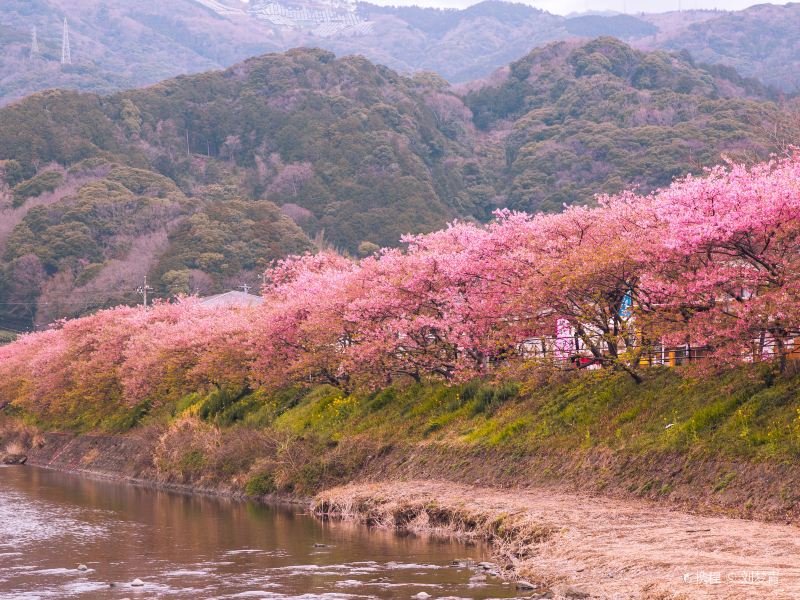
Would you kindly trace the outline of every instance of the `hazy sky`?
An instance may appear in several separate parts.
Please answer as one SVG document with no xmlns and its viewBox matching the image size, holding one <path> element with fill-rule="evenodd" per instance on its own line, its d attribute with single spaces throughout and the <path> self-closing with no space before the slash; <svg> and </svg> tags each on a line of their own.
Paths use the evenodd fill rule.
<svg viewBox="0 0 800 600">
<path fill-rule="evenodd" d="M 567 14 L 571 12 L 582 12 L 588 10 L 609 10 L 632 13 L 641 12 L 662 12 L 676 10 L 680 8 L 687 9 L 699 8 L 737 10 L 756 4 L 766 3 L 762 0 L 517 0 L 557 14 Z M 377 4 L 400 5 L 414 5 L 461 8 L 477 3 L 478 0 L 368 0 Z M 784 2 L 772 2 L 779 5 Z"/>
</svg>

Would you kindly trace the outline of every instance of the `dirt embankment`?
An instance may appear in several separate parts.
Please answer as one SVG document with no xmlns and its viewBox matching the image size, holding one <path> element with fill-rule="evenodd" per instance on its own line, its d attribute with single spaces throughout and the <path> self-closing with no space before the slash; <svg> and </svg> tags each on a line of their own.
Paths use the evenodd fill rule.
<svg viewBox="0 0 800 600">
<path fill-rule="evenodd" d="M 118 479 L 147 480 L 153 478 L 154 473 L 152 466 L 152 440 L 136 436 L 95 435 L 77 435 L 66 433 L 44 433 L 25 438 L 25 432 L 21 432 L 10 444 L 23 448 L 27 458 L 27 464 L 37 466 L 79 473 L 83 472 Z"/>
<path fill-rule="evenodd" d="M 124 435 L 82 434 L 51 432 L 38 433 L 26 428 L 12 428 L 0 430 L 0 463 L 4 456 L 19 456 L 24 458 L 16 463 L 101 478 L 127 482 L 152 487 L 190 493 L 197 493 L 233 497 L 246 497 L 243 489 L 222 476 L 214 485 L 206 485 L 202 482 L 177 480 L 172 477 L 165 477 L 155 466 L 156 449 L 159 439 L 157 430 L 142 430 Z M 290 503 L 307 503 L 311 500 L 307 497 L 281 496 L 276 494 L 270 499 Z"/>
<path fill-rule="evenodd" d="M 458 535 L 463 538 L 484 538 L 490 541 L 503 568 L 533 585 L 533 597 L 595 598 L 622 599 L 632 598 L 653 600 L 714 598 L 735 600 L 800 598 L 800 538 L 796 527 L 726 518 L 695 516 L 657 506 L 645 501 L 609 499 L 575 494 L 563 494 L 547 488 L 509 491 L 430 480 L 347 485 L 321 493 L 315 501 L 316 514 L 359 521 L 370 525 L 403 529 L 414 532 Z"/>
</svg>

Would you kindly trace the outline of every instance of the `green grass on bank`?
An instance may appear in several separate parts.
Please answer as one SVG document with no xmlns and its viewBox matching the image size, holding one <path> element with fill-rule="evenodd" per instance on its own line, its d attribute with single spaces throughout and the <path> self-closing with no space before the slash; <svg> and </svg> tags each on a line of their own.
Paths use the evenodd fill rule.
<svg viewBox="0 0 800 600">
<path fill-rule="evenodd" d="M 241 487 L 261 494 L 277 489 L 311 490 L 346 477 L 368 456 L 385 448 L 433 442 L 471 451 L 485 449 L 518 456 L 539 451 L 571 453 L 599 447 L 631 456 L 655 455 L 666 452 L 719 459 L 782 462 L 800 458 L 800 375 L 777 375 L 765 365 L 752 365 L 713 376 L 695 376 L 678 370 L 654 369 L 647 372 L 641 385 L 622 374 L 587 372 L 571 374 L 559 382 L 543 383 L 474 381 L 450 387 L 437 383 L 395 386 L 369 393 L 347 394 L 332 386 L 291 387 L 270 395 L 261 390 L 221 389 L 207 394 L 195 393 L 153 408 L 150 403 L 104 412 L 88 407 L 60 421 L 41 421 L 15 410 L 17 416 L 41 427 L 54 429 L 94 427 L 95 431 L 119 432 L 156 424 L 167 427 L 157 459 L 161 469 L 189 482 L 201 477 L 242 477 Z"/>
<path fill-rule="evenodd" d="M 766 369 L 750 368 L 727 373 L 717 378 L 687 378 L 674 371 L 654 370 L 638 385 L 627 376 L 590 373 L 579 374 L 568 381 L 532 387 L 523 384 L 474 382 L 449 388 L 441 385 L 418 385 L 402 389 L 390 388 L 368 395 L 346 396 L 334 388 L 319 387 L 302 397 L 296 406 L 276 416 L 271 426 L 301 435 L 315 434 L 337 441 L 356 435 L 367 435 L 386 443 L 434 440 L 456 445 L 528 451 L 540 449 L 569 451 L 600 445 L 616 451 L 641 452 L 661 451 L 696 452 L 749 460 L 772 459 L 792 459 L 800 456 L 800 377 L 777 378 Z"/>
<path fill-rule="evenodd" d="M 63 421 L 39 423 L 51 428 L 88 428 L 118 432 L 143 424 L 174 421 L 177 417 L 191 415 L 204 422 L 223 429 L 235 427 L 278 431 L 294 437 L 311 436 L 334 443 L 356 436 L 367 436 L 383 443 L 438 441 L 456 445 L 533 450 L 541 448 L 570 450 L 601 445 L 611 449 L 635 451 L 692 450 L 748 459 L 800 457 L 800 375 L 778 376 L 765 366 L 749 366 L 714 376 L 693 377 L 677 370 L 655 369 L 647 372 L 643 383 L 637 384 L 625 375 L 599 372 L 575 373 L 562 381 L 544 384 L 477 381 L 449 387 L 439 383 L 393 386 L 375 392 L 348 394 L 332 386 L 291 387 L 269 395 L 262 391 L 223 389 L 206 394 L 194 393 L 152 410 L 148 402 L 116 411 L 79 410 Z"/>
</svg>

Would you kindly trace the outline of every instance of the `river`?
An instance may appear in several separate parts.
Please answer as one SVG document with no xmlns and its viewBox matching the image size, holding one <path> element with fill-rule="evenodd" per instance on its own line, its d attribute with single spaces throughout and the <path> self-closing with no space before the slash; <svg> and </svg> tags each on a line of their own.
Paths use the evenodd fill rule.
<svg viewBox="0 0 800 600">
<path fill-rule="evenodd" d="M 485 548 L 421 538 L 339 522 L 322 522 L 296 509 L 196 495 L 187 495 L 28 467 L 4 467 L 0 469 L 0 600 L 47 598 L 115 599 L 188 598 L 244 598 L 352 600 L 410 598 L 424 591 L 432 598 L 469 598 L 477 600 L 514 597 L 514 587 L 495 578 L 479 581 L 473 568 L 452 565 L 456 559 L 483 560 Z M 130 585 L 137 577 L 145 584 L 140 587 Z"/>
</svg>

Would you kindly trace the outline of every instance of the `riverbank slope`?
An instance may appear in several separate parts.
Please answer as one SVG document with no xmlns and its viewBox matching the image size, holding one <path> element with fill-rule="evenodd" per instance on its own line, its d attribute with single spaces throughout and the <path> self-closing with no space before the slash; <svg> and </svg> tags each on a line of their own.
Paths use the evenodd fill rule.
<svg viewBox="0 0 800 600">
<path fill-rule="evenodd" d="M 590 593 L 614 595 L 624 573 L 633 597 L 733 597 L 722 587 L 681 583 L 684 571 L 736 572 L 753 556 L 753 572 L 771 564 L 791 584 L 793 575 L 785 571 L 798 548 L 788 543 L 800 522 L 800 422 L 797 402 L 800 378 L 753 366 L 710 376 L 654 368 L 639 385 L 620 373 L 579 373 L 552 380 L 478 381 L 451 386 L 434 383 L 394 386 L 370 393 L 350 393 L 328 386 L 294 388 L 268 394 L 260 390 L 214 390 L 138 407 L 85 402 L 60 413 L 10 406 L 0 412 L 0 449 L 26 452 L 29 464 L 192 491 L 307 500 L 315 495 L 319 513 L 423 531 L 433 523 L 445 532 L 490 538 L 512 577 L 526 577 L 554 592 L 559 585 L 592 583 Z M 760 597 L 784 598 L 784 588 L 771 584 Z M 503 515 L 515 515 L 536 527 L 512 527 Z M 765 535 L 750 551 L 744 541 L 750 531 Z M 513 549 L 525 546 L 531 551 L 519 556 Z M 472 531 L 463 531 L 465 522 L 474 523 Z"/>
</svg>

